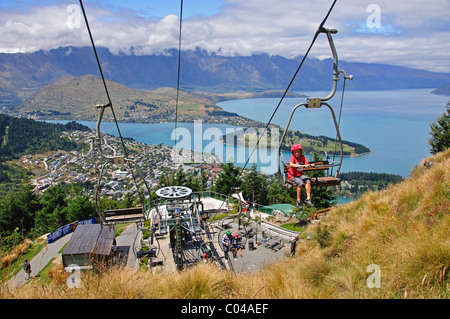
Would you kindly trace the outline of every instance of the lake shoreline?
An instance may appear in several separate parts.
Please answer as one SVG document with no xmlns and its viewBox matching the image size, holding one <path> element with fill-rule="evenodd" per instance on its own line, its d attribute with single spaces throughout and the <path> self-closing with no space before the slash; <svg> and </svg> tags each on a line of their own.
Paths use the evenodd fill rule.
<svg viewBox="0 0 450 319">
<path fill-rule="evenodd" d="M 232 121 L 216 122 L 204 122 L 202 118 L 197 118 L 197 117 L 191 121 L 178 121 L 177 124 L 180 125 L 186 124 L 190 125 L 193 124 L 195 125 L 199 120 L 202 125 L 215 125 L 213 124 L 228 125 L 234 126 L 238 129 L 244 129 L 242 130 L 252 129 L 265 128 L 267 124 L 253 120 L 247 121 L 246 124 L 255 123 L 258 125 L 248 126 L 241 126 L 245 123 L 237 123 Z M 73 121 L 78 122 L 92 122 L 96 123 L 98 121 L 77 119 L 58 118 L 53 117 L 42 119 L 35 119 L 41 121 L 69 122 Z M 166 121 L 159 121 L 154 123 L 148 122 L 123 121 L 118 121 L 119 125 L 122 124 L 147 124 L 151 125 L 164 124 L 175 124 L 175 122 L 168 120 Z M 359 154 L 356 153 L 343 155 L 351 157 L 358 156 L 369 154 L 371 152 L 366 152 Z M 273 151 L 277 151 L 277 148 L 276 148 L 260 146 L 259 149 L 261 149 Z M 223 138 L 226 134 L 220 138 L 221 143 L 228 146 L 232 146 L 234 144 L 226 143 Z M 314 136 L 303 132 L 297 131 L 293 131 L 308 135 L 314 138 L 313 140 L 318 140 L 319 136 Z M 102 123 L 115 123 L 114 121 L 108 120 L 102 120 L 101 124 Z M 282 128 L 272 123 L 269 127 L 274 128 L 282 129 Z M 249 147 L 242 145 L 238 144 L 237 146 Z M 321 152 L 321 150 L 317 150 L 316 152 Z M 245 119 L 245 117 L 239 117 Z"/>
<path fill-rule="evenodd" d="M 353 156 L 344 156 L 341 172 L 355 171 L 393 174 L 408 177 L 414 167 L 429 155 L 427 140 L 429 135 L 429 124 L 445 111 L 446 97 L 433 94 L 427 89 L 415 89 L 413 90 L 367 91 L 349 91 L 346 95 L 346 101 L 340 126 L 341 137 L 346 141 L 353 140 L 370 148 L 370 153 L 363 153 Z M 219 124 L 203 124 L 200 139 L 200 144 L 193 146 L 191 150 L 200 150 L 206 153 L 217 152 L 224 155 L 223 161 L 245 162 L 251 149 L 243 149 L 222 144 L 218 139 L 228 129 L 245 128 L 244 126 Z M 121 135 L 149 144 L 162 144 L 174 146 L 174 126 L 168 119 L 163 122 L 150 125 L 120 122 Z M 244 116 L 252 117 L 263 122 L 273 111 L 273 106 L 279 99 L 251 99 L 224 103 L 219 105 L 226 111 L 240 113 Z M 291 125 L 293 130 L 310 132 L 314 135 L 335 136 L 334 124 L 329 122 L 329 112 L 318 110 L 310 112 L 303 112 L 299 121 L 294 120 Z M 288 105 L 296 103 L 296 99 L 291 99 L 282 105 L 271 123 L 280 126 L 284 124 L 292 108 Z M 179 123 L 178 127 L 186 137 L 193 137 L 195 132 L 193 122 L 186 124 Z M 261 162 L 258 157 L 254 159 L 259 169 L 271 175 L 277 169 L 267 165 L 263 157 Z M 115 124 L 102 121 L 101 132 L 117 135 Z M 95 129 L 96 121 L 83 124 Z M 192 143 L 188 142 L 186 148 L 190 147 Z M 263 152 L 262 156 L 270 156 Z M 289 152 L 282 154 L 288 156 Z M 211 140 L 215 138 L 215 144 Z"/>
</svg>

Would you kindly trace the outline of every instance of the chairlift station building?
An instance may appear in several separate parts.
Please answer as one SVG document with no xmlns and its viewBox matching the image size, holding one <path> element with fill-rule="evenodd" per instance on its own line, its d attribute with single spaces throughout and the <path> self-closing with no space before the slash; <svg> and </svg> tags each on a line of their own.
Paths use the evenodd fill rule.
<svg viewBox="0 0 450 319">
<path fill-rule="evenodd" d="M 93 262 L 104 262 L 110 260 L 111 256 L 111 248 L 112 248 L 115 235 L 115 226 L 107 226 L 99 224 L 89 224 L 87 225 L 78 225 L 62 254 L 63 267 L 67 267 L 73 265 L 91 267 Z"/>
</svg>

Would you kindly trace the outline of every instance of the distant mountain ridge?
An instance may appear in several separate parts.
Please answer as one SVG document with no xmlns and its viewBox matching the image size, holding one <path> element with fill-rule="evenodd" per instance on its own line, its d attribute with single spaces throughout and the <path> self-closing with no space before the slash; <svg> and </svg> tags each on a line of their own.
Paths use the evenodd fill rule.
<svg viewBox="0 0 450 319">
<path fill-rule="evenodd" d="M 432 93 L 440 95 L 443 95 L 450 96 L 450 84 L 449 84 L 442 87 L 436 89 L 431 92 Z"/>
<path fill-rule="evenodd" d="M 197 49 L 193 51 L 182 51 L 180 85 L 182 90 L 214 92 L 219 93 L 241 90 L 254 91 L 285 90 L 299 64 L 300 58 L 290 59 L 278 56 L 270 56 L 266 54 L 227 57 Z M 100 75 L 92 47 L 62 47 L 57 49 L 32 53 L 0 54 L 0 104 L 10 105 L 23 101 L 37 91 L 63 77 L 77 77 L 85 75 Z M 168 50 L 165 55 L 138 56 L 134 55 L 113 55 L 105 48 L 97 48 L 105 78 L 131 88 L 143 90 L 152 90 L 162 87 L 176 87 L 177 81 L 178 55 L 177 50 Z M 438 88 L 450 83 L 450 74 L 439 73 L 381 64 L 356 63 L 340 61 L 339 68 L 355 76 L 354 81 L 347 81 L 347 88 L 357 90 L 407 89 L 414 88 Z M 291 91 L 312 90 L 328 90 L 331 85 L 331 59 L 323 60 L 308 58 L 291 87 Z"/>
</svg>

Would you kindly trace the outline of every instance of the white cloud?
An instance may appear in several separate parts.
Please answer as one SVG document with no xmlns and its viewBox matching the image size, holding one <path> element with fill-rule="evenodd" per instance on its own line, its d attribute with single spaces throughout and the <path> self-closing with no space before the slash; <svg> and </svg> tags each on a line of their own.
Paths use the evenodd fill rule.
<svg viewBox="0 0 450 319">
<path fill-rule="evenodd" d="M 337 2 L 325 26 L 331 28 L 336 28 L 340 31 L 334 38 L 341 60 L 377 63 L 387 63 L 435 71 L 450 72 L 449 54 L 450 50 L 450 2 L 446 0 L 401 0 L 397 1 L 380 0 L 343 0 Z M 310 43 L 317 28 L 331 5 L 332 0 L 305 0 L 301 1 L 283 0 L 227 0 L 219 13 L 212 15 L 191 15 L 183 21 L 182 40 L 182 50 L 192 49 L 198 46 L 209 51 L 217 51 L 229 55 L 238 54 L 267 53 L 290 57 L 304 54 Z M 24 52 L 70 45 L 78 46 L 91 45 L 81 12 L 67 7 L 76 3 L 54 0 L 52 6 L 33 2 L 26 9 L 16 8 L 10 4 L 0 11 L 0 52 Z M 173 13 L 159 19 L 150 19 L 134 9 L 126 9 L 87 1 L 85 7 L 96 45 L 108 47 L 113 53 L 121 52 L 147 54 L 178 47 L 179 23 L 178 17 L 179 7 L 174 7 Z M 323 57 L 331 55 L 325 37 L 320 37 L 311 52 L 312 56 Z M 157 1 L 145 1 L 146 6 L 158 6 Z M 132 8 L 136 8 L 136 0 Z"/>
</svg>

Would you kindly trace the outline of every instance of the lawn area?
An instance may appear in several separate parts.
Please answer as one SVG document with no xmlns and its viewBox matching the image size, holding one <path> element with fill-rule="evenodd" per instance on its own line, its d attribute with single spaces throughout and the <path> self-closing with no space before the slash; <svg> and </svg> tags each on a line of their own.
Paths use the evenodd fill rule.
<svg viewBox="0 0 450 319">
<path fill-rule="evenodd" d="M 304 227 L 300 226 L 300 223 L 296 222 L 291 222 L 293 223 L 284 224 L 280 226 L 285 229 L 294 231 L 302 233 L 305 229 Z"/>
</svg>

